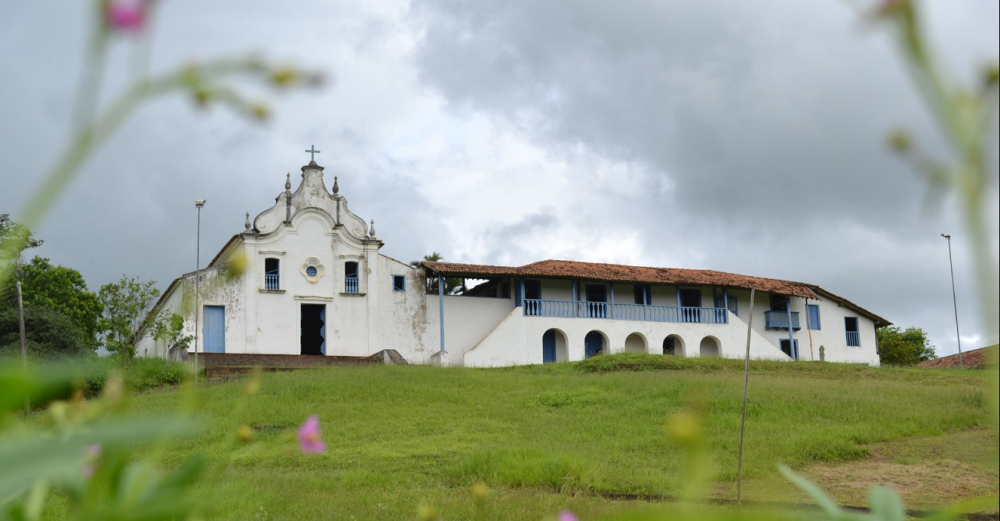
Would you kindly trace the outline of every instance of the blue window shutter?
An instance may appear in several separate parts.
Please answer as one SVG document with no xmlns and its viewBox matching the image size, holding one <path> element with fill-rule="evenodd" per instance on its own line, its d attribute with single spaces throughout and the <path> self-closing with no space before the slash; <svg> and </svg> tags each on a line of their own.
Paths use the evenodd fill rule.
<svg viewBox="0 0 1000 521">
<path fill-rule="evenodd" d="M 817 305 L 809 305 L 809 311 L 810 329 L 815 330 L 820 330 L 821 326 L 819 306 Z"/>
<path fill-rule="evenodd" d="M 728 298 L 729 309 L 734 315 L 738 316 L 738 300 L 736 296 L 730 295 Z"/>
</svg>

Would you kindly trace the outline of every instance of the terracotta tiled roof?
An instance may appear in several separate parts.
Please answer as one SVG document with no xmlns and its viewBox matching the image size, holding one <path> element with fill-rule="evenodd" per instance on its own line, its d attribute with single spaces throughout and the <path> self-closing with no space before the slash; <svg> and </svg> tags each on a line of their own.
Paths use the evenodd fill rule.
<svg viewBox="0 0 1000 521">
<path fill-rule="evenodd" d="M 606 282 L 633 284 L 678 285 L 711 285 L 756 290 L 819 300 L 811 285 L 796 282 L 748 276 L 708 270 L 646 267 L 558 260 L 546 260 L 516 267 L 434 262 L 423 262 L 422 266 L 449 276 L 476 276 L 484 278 L 513 276 L 522 277 L 577 279 Z"/>
<path fill-rule="evenodd" d="M 997 346 L 992 346 L 962 353 L 962 364 L 966 367 L 983 367 L 990 363 L 995 363 L 997 359 Z M 960 368 L 959 355 L 955 354 L 926 361 L 920 363 L 919 366 L 924 367 L 947 368 Z"/>
</svg>

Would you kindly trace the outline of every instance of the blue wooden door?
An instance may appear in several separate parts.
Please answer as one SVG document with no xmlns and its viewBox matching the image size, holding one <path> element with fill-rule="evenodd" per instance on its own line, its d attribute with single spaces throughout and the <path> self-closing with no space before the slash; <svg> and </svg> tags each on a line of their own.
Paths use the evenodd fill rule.
<svg viewBox="0 0 1000 521">
<path fill-rule="evenodd" d="M 203 329 L 204 347 L 204 351 L 210 353 L 225 353 L 225 306 L 204 306 L 204 324 Z"/>
<path fill-rule="evenodd" d="M 552 363 L 556 362 L 556 339 L 554 330 L 550 330 L 544 333 L 542 341 L 543 353 L 543 363 Z"/>
<path fill-rule="evenodd" d="M 585 338 L 585 357 L 589 358 L 603 353 L 603 336 L 597 332 L 589 332 Z"/>
</svg>

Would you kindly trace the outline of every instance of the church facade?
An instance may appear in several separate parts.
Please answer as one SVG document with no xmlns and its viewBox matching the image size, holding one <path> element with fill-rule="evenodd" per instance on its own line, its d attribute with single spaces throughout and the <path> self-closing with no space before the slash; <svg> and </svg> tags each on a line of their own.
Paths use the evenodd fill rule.
<svg viewBox="0 0 1000 521">
<path fill-rule="evenodd" d="M 199 352 L 365 357 L 393 349 L 410 363 L 485 367 L 572 361 L 607 353 L 635 352 L 694 357 L 717 356 L 743 358 L 746 348 L 748 324 L 751 320 L 750 348 L 753 359 L 820 360 L 878 365 L 875 330 L 890 322 L 816 285 L 703 270 L 645 267 L 548 260 L 517 267 L 430 262 L 414 267 L 380 253 L 383 243 L 377 236 L 373 224 L 350 211 L 336 178 L 328 191 L 321 166 L 312 161 L 302 168 L 301 181 L 293 193 L 290 176 L 273 206 L 245 222 L 245 230 L 230 239 L 205 269 L 176 278 L 152 311 L 153 317 L 175 313 L 184 317 L 184 334 L 198 334 Z M 146 336 L 137 349 L 142 356 L 168 356 L 166 343 Z"/>
</svg>

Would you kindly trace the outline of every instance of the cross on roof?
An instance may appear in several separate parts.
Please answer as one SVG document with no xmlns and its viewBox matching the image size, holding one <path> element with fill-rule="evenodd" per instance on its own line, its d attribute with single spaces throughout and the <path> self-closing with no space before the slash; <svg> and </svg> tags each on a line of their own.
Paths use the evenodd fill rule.
<svg viewBox="0 0 1000 521">
<path fill-rule="evenodd" d="M 320 152 L 319 150 L 315 150 L 315 146 L 311 144 L 311 149 L 308 149 L 304 151 L 311 154 L 311 161 L 314 162 L 315 158 L 315 154 Z"/>
</svg>

